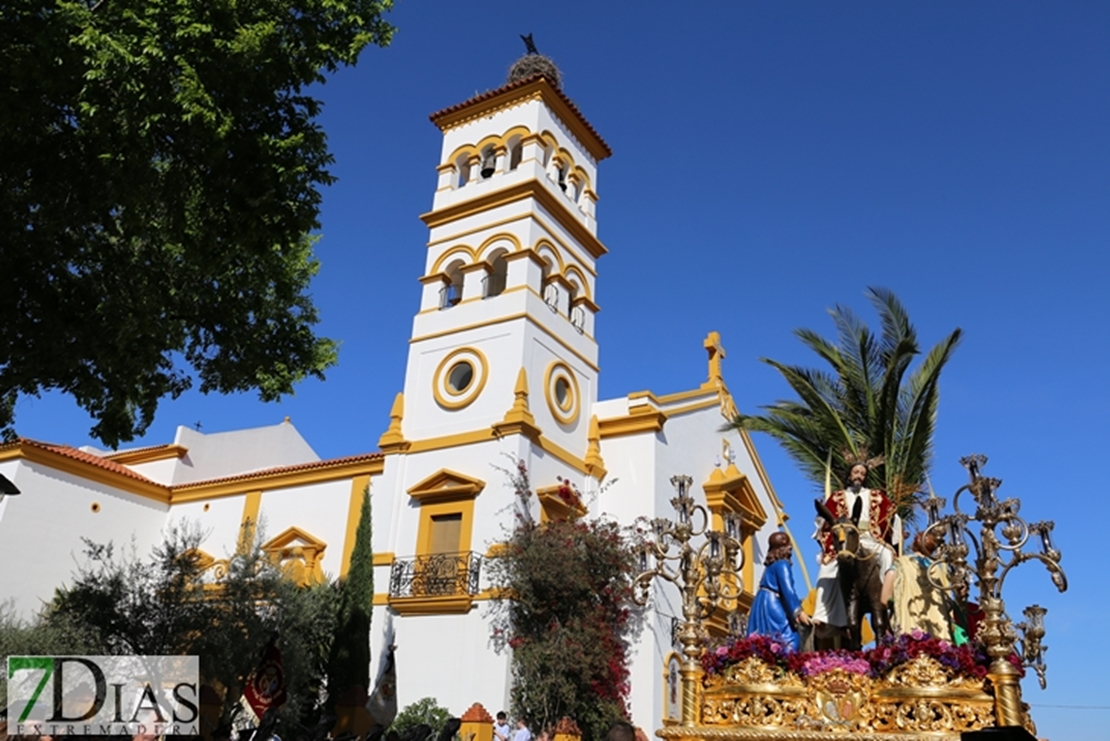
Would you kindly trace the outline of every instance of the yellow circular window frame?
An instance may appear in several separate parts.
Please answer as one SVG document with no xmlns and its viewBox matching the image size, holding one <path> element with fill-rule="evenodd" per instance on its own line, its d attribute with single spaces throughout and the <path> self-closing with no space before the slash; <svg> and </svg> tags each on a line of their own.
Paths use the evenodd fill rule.
<svg viewBox="0 0 1110 741">
<path fill-rule="evenodd" d="M 474 348 L 462 348 L 449 353 L 438 365 L 433 378 L 433 395 L 439 405 L 447 409 L 454 410 L 466 407 L 480 395 L 488 379 L 489 367 L 486 357 L 481 351 Z M 449 382 L 449 376 L 454 367 L 463 361 L 471 365 L 473 375 L 468 385 L 459 392 L 452 389 Z"/>
<path fill-rule="evenodd" d="M 564 363 L 556 360 L 547 367 L 544 378 L 544 393 L 547 404 L 552 414 L 559 423 L 566 425 L 574 424 L 578 419 L 580 411 L 580 396 L 577 378 L 571 369 Z M 560 404 L 556 392 L 556 387 L 560 379 L 565 380 L 567 385 L 567 398 L 564 404 Z"/>
</svg>

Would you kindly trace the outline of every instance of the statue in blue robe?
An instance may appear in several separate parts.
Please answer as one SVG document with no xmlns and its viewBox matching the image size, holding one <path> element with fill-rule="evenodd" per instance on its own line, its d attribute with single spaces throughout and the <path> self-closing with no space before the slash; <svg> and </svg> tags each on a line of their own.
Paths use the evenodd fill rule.
<svg viewBox="0 0 1110 741">
<path fill-rule="evenodd" d="M 809 618 L 801 607 L 801 602 L 795 590 L 791 564 L 792 548 L 789 536 L 781 531 L 772 534 L 769 540 L 770 549 L 764 561 L 765 568 L 749 614 L 748 623 L 748 635 L 759 634 L 778 638 L 792 650 L 797 651 L 800 645 L 798 623 L 809 624 Z"/>
</svg>

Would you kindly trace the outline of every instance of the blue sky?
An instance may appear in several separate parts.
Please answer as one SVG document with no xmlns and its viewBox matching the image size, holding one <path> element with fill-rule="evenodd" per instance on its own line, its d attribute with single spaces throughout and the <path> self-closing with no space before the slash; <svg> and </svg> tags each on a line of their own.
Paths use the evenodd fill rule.
<svg viewBox="0 0 1110 741">
<path fill-rule="evenodd" d="M 373 451 L 402 380 L 411 316 L 417 309 L 427 230 L 416 216 L 430 208 L 441 136 L 426 115 L 501 84 L 508 66 L 524 50 L 517 34 L 529 32 L 565 73 L 565 90 L 615 151 L 599 170 L 599 236 L 611 251 L 599 264 L 598 295 L 603 399 L 646 388 L 663 393 L 693 388 L 705 377 L 704 335 L 718 329 L 728 350 L 725 376 L 740 408 L 751 412 L 788 391 L 759 357 L 809 364 L 814 360 L 790 334 L 794 328 L 832 329 L 824 309 L 841 302 L 874 320 L 862 293 L 867 285 L 889 286 L 902 298 L 928 346 L 959 325 L 966 337 L 944 374 L 933 484 L 946 497 L 965 481 L 958 457 L 977 451 L 991 456 L 986 472 L 1005 480 L 1000 494 L 1020 497 L 1029 519 L 1053 519 L 1072 588 L 1060 596 L 1035 564 L 1016 570 L 1005 595 L 1012 614 L 1034 600 L 1048 607 L 1049 690 L 1024 685 L 1042 736 L 1095 738 L 1093 727 L 1110 727 L 1110 710 L 1062 709 L 1053 705 L 1110 706 L 1102 681 L 1110 656 L 1103 621 L 1107 611 L 1104 559 L 1089 557 L 1104 541 L 1104 483 L 1096 465 L 1109 437 L 1110 298 L 1110 3 L 909 3 L 401 2 L 390 18 L 400 29 L 391 48 L 366 50 L 357 68 L 340 70 L 320 91 L 339 183 L 325 192 L 319 274 L 312 289 L 323 318 L 320 331 L 343 342 L 339 366 L 279 405 L 263 405 L 254 398 L 189 395 L 163 406 L 143 445 L 170 441 L 175 425 L 200 422 L 205 432 L 276 423 L 287 414 L 323 457 Z M 20 402 L 18 432 L 39 439 L 84 445 L 91 422 L 67 399 L 51 396 Z M 772 479 L 802 532 L 812 490 L 769 439 L 756 439 Z"/>
</svg>

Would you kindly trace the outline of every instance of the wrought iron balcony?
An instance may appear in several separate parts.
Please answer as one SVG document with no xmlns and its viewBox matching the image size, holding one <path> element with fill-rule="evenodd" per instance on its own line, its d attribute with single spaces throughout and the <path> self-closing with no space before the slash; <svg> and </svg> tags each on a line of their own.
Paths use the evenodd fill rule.
<svg viewBox="0 0 1110 741">
<path fill-rule="evenodd" d="M 397 599 L 431 597 L 473 596 L 478 593 L 482 558 L 477 552 L 467 552 L 431 554 L 394 560 L 391 568 L 389 593 L 391 601 Z"/>
</svg>

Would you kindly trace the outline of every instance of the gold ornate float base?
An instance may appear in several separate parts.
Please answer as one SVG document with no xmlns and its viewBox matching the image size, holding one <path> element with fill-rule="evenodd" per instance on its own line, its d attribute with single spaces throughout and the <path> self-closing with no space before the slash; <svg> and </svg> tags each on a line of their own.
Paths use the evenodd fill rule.
<svg viewBox="0 0 1110 741">
<path fill-rule="evenodd" d="M 822 741 L 849 738 L 893 741 L 900 739 L 960 740 L 960 733 L 995 726 L 995 701 L 989 680 L 964 677 L 924 655 L 899 666 L 878 680 L 837 668 L 808 678 L 772 669 L 757 658 L 749 658 L 704 681 L 699 700 L 700 722 L 695 726 L 670 725 L 655 734 L 663 739 L 718 741 Z M 1035 729 L 1026 711 L 1023 724 L 1035 735 Z"/>
</svg>

